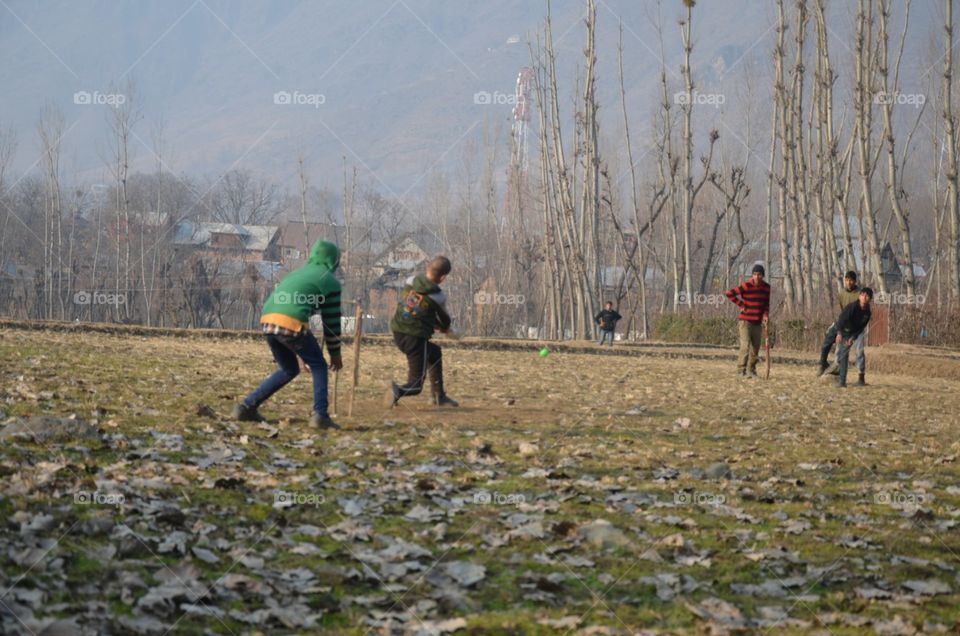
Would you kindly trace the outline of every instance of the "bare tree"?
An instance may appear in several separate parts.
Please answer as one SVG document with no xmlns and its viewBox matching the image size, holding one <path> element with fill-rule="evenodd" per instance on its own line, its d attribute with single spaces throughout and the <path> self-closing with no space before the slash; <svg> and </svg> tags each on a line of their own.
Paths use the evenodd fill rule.
<svg viewBox="0 0 960 636">
<path fill-rule="evenodd" d="M 647 302 L 646 276 L 648 252 L 645 236 L 657 220 L 673 194 L 672 179 L 667 179 L 664 168 L 670 136 L 669 121 L 669 104 L 666 91 L 663 92 L 663 125 L 661 140 L 657 145 L 658 182 L 651 189 L 651 197 L 648 204 L 646 221 L 642 219 L 640 197 L 637 180 L 637 169 L 633 151 L 626 97 L 623 61 L 623 28 L 621 23 L 619 32 L 618 63 L 621 113 L 623 118 L 625 142 L 630 176 L 630 199 L 633 216 L 633 229 L 632 236 L 622 227 L 616 207 L 610 206 L 612 222 L 619 235 L 625 259 L 625 278 L 632 273 L 639 293 L 639 303 L 641 315 L 641 337 L 647 338 L 649 330 Z M 661 64 L 661 79 L 665 89 L 666 84 L 665 69 Z M 608 190 L 612 195 L 614 188 L 608 185 Z M 676 171 L 671 169 L 671 176 Z"/>
<path fill-rule="evenodd" d="M 5 242 L 8 235 L 9 224 L 12 216 L 6 200 L 7 190 L 6 175 L 17 148 L 17 141 L 16 132 L 12 129 L 2 129 L 0 133 L 0 212 L 3 220 L 0 226 L 0 264 L 6 264 Z"/>
<path fill-rule="evenodd" d="M 133 304 L 135 295 L 132 283 L 131 254 L 131 215 L 128 182 L 133 151 L 131 141 L 134 127 L 141 117 L 135 87 L 132 81 L 128 81 L 123 88 L 124 99 L 122 103 L 117 103 L 110 112 L 108 119 L 113 138 L 112 154 L 110 168 L 114 178 L 114 202 L 115 222 L 113 227 L 115 244 L 115 291 L 118 299 L 122 293 L 127 302 L 114 304 L 115 319 L 130 318 L 130 308 Z"/>
<path fill-rule="evenodd" d="M 62 113 L 57 109 L 48 107 L 43 110 L 38 125 L 38 133 L 41 141 L 43 162 L 46 182 L 46 194 L 44 212 L 44 234 L 43 238 L 44 260 L 43 277 L 45 310 L 44 317 L 53 318 L 54 298 L 59 308 L 59 318 L 65 319 L 65 309 L 62 293 L 63 287 L 62 238 L 62 197 L 60 181 L 60 165 L 61 143 L 64 132 L 64 121 Z M 54 289 L 54 279 L 57 285 Z"/>
<path fill-rule="evenodd" d="M 954 41 L 953 0 L 944 0 L 944 26 L 945 32 L 944 47 L 943 94 L 944 105 L 943 110 L 948 167 L 947 172 L 947 207 L 950 224 L 949 275 L 949 284 L 951 302 L 960 302 L 960 192 L 958 192 L 958 181 L 960 181 L 958 158 L 956 121 L 952 103 L 953 93 L 953 52 Z"/>
<path fill-rule="evenodd" d="M 861 188 L 860 203 L 860 233 L 866 237 L 864 256 L 864 268 L 876 277 L 876 284 L 881 292 L 886 293 L 887 287 L 881 260 L 881 248 L 878 232 L 872 185 L 879 149 L 874 150 L 873 139 L 873 108 L 877 70 L 877 57 L 875 53 L 874 12 L 874 0 L 859 0 L 857 19 L 855 74 L 856 135 L 857 139 L 859 175 Z"/>
<path fill-rule="evenodd" d="M 698 194 L 708 180 L 715 144 L 720 135 L 714 130 L 710 132 L 709 152 L 706 158 L 701 158 L 703 173 L 700 179 L 694 185 L 693 164 L 693 152 L 694 148 L 692 118 L 695 98 L 691 59 L 693 47 L 692 36 L 692 22 L 695 0 L 684 0 L 686 11 L 686 18 L 680 22 L 680 27 L 684 58 L 681 74 L 684 80 L 686 99 L 681 101 L 680 108 L 683 124 L 683 158 L 681 178 L 683 186 L 682 213 L 684 290 L 686 290 L 686 304 L 692 307 L 693 299 L 692 274 L 692 252 L 693 212 Z"/>
<path fill-rule="evenodd" d="M 572 149 L 570 157 L 565 149 L 560 114 L 559 82 L 549 8 L 542 43 L 538 40 L 536 49 L 533 53 L 535 87 L 541 127 L 540 142 L 543 217 L 545 226 L 544 251 L 548 261 L 544 285 L 546 330 L 551 338 L 566 333 L 566 324 L 573 338 L 591 337 L 594 331 L 593 316 L 599 291 L 601 262 L 599 248 L 600 180 L 602 165 L 599 149 L 599 126 L 595 83 L 596 71 L 596 8 L 594 0 L 587 0 L 586 20 L 585 75 L 582 91 L 578 97 Z M 562 297 L 570 298 L 570 302 L 560 303 Z"/>
<path fill-rule="evenodd" d="M 903 205 L 906 194 L 902 187 L 901 171 L 897 161 L 893 119 L 893 111 L 899 84 L 899 75 L 910 12 L 911 0 L 906 0 L 903 30 L 896 56 L 892 78 L 889 66 L 889 42 L 888 23 L 891 11 L 890 0 L 879 0 L 879 71 L 882 87 L 881 109 L 883 114 L 883 134 L 887 151 L 887 192 L 893 214 L 898 226 L 902 251 L 905 262 L 904 275 L 908 299 L 911 303 L 915 300 L 916 286 L 913 268 L 913 257 L 910 228 L 908 214 Z M 905 147 L 910 147 L 912 132 L 905 142 Z M 922 108 L 918 118 L 922 117 Z"/>
<path fill-rule="evenodd" d="M 226 223 L 244 225 L 260 225 L 269 223 L 280 213 L 278 186 L 255 176 L 248 170 L 234 169 L 222 176 L 207 196 L 207 203 L 215 220 Z"/>
<path fill-rule="evenodd" d="M 746 167 L 733 166 L 725 178 L 718 172 L 711 173 L 710 182 L 724 196 L 724 207 L 722 211 L 716 213 L 716 219 L 700 287 L 702 292 L 706 292 L 709 272 L 713 264 L 714 249 L 716 242 L 719 223 L 724 220 L 728 220 L 728 227 L 733 227 L 735 231 L 734 243 L 727 245 L 724 261 L 725 273 L 725 286 L 730 286 L 731 272 L 734 264 L 739 258 L 747 242 L 742 223 L 743 208 L 750 193 L 750 189 L 745 179 Z"/>
<path fill-rule="evenodd" d="M 305 171 L 302 150 L 298 156 L 299 197 L 300 211 L 300 216 L 304 233 L 303 238 L 303 251 L 304 255 L 309 255 L 311 247 L 309 243 L 309 233 L 307 221 L 307 199 L 308 179 Z"/>
<path fill-rule="evenodd" d="M 853 252 L 846 212 L 846 203 L 850 188 L 843 186 L 843 174 L 849 175 L 852 141 L 841 159 L 838 155 L 838 141 L 835 129 L 833 89 L 836 79 L 829 52 L 829 34 L 825 9 L 825 0 L 817 0 L 815 7 L 817 58 L 814 88 L 813 106 L 816 123 L 816 166 L 818 173 L 815 187 L 817 196 L 815 202 L 820 242 L 820 256 L 821 276 L 824 281 L 833 280 L 839 285 L 841 281 L 840 266 L 837 255 L 837 242 L 834 219 L 840 217 L 845 244 L 844 253 L 848 270 L 853 268 Z M 833 296 L 833 285 L 828 288 L 831 304 Z M 834 215 L 835 205 L 838 217 Z"/>
</svg>

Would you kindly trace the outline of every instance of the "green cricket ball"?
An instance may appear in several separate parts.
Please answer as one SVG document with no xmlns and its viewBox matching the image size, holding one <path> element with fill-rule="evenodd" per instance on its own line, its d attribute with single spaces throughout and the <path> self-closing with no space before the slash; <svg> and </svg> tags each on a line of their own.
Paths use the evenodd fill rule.
<svg viewBox="0 0 960 636">
<path fill-rule="evenodd" d="M 544 357 L 548 356 L 550 354 L 550 350 L 545 346 L 539 351 L 539 356 L 543 358 Z"/>
</svg>

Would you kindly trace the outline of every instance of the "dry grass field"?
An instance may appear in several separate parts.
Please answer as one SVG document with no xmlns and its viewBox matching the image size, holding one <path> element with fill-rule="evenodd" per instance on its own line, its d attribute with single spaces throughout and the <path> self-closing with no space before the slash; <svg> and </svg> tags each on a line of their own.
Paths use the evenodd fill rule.
<svg viewBox="0 0 960 636">
<path fill-rule="evenodd" d="M 778 351 L 770 380 L 734 378 L 731 350 L 627 345 L 600 353 L 594 344 L 559 346 L 542 358 L 535 343 L 444 343 L 448 391 L 463 406 L 439 411 L 419 395 L 387 410 L 381 400 L 386 380 L 404 376 L 406 360 L 382 339 L 364 343 L 354 413 L 346 417 L 352 357 L 348 347 L 339 388 L 339 433 L 309 429 L 310 377 L 303 375 L 261 408 L 268 424 L 231 422 L 230 407 L 273 369 L 266 346 L 255 339 L 0 328 L 0 632 L 32 634 L 264 634 L 283 633 L 402 634 L 956 633 L 960 622 L 960 355 L 902 347 L 868 351 L 869 387 L 840 389 L 816 379 L 812 355 Z"/>
</svg>

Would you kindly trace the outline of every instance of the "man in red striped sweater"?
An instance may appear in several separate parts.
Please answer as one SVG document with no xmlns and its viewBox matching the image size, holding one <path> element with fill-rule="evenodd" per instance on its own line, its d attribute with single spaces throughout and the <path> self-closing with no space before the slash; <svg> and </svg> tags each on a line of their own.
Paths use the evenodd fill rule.
<svg viewBox="0 0 960 636">
<path fill-rule="evenodd" d="M 758 263 L 753 266 L 751 279 L 737 287 L 726 292 L 727 298 L 741 308 L 739 316 L 739 334 L 740 346 L 737 371 L 738 376 L 757 377 L 756 368 L 763 330 L 763 325 L 768 322 L 771 286 L 764 281 L 765 271 L 763 266 Z"/>
</svg>

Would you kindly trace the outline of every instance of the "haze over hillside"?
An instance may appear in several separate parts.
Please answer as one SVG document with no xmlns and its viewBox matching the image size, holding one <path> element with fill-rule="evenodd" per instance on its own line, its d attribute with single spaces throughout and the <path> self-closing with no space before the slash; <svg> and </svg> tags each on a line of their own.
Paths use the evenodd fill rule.
<svg viewBox="0 0 960 636">
<path fill-rule="evenodd" d="M 156 121 L 164 120 L 168 169 L 215 176 L 233 167 L 247 168 L 291 184 L 301 150 L 314 184 L 339 188 L 344 155 L 383 188 L 398 194 L 423 188 L 425 172 L 457 163 L 467 142 L 499 129 L 504 144 L 512 106 L 508 103 L 518 70 L 529 63 L 528 38 L 534 37 L 546 14 L 545 2 L 438 0 L 291 1 L 213 0 L 150 0 L 122 2 L 107 0 L 8 0 L 0 8 L 0 78 L 5 88 L 0 100 L 0 126 L 16 128 L 22 145 L 13 172 L 30 169 L 39 156 L 34 127 L 44 104 L 59 106 L 66 118 L 64 172 L 86 180 L 107 179 L 104 158 L 109 155 L 108 104 L 75 104 L 76 92 L 102 102 L 132 79 L 142 117 L 136 128 L 134 169 L 152 171 L 157 163 L 149 148 Z M 655 26 L 657 3 L 607 0 L 599 4 L 599 69 L 602 125 L 606 138 L 615 140 L 621 125 L 617 100 L 616 57 L 618 19 L 623 21 L 628 97 L 639 137 L 646 134 L 658 94 L 659 48 Z M 695 69 L 702 86 L 719 86 L 750 64 L 758 95 L 768 93 L 769 58 L 774 36 L 772 4 L 764 0 L 700 2 L 695 13 Z M 561 0 L 552 5 L 565 88 L 572 93 L 583 44 L 581 0 Z M 673 75 L 681 61 L 677 25 L 681 3 L 669 0 L 660 9 L 665 31 L 664 56 Z M 913 37 L 903 71 L 906 81 L 928 82 L 922 37 Z M 837 7 L 835 55 L 851 45 L 849 7 Z M 918 35 L 936 27 L 936 8 L 916 5 L 910 30 Z M 742 106 L 730 103 L 743 96 L 732 91 L 722 109 L 702 109 L 701 119 Z M 482 90 L 494 96 L 491 104 L 475 104 L 474 95 Z M 766 106 L 761 102 L 751 106 L 767 127 Z M 291 103 L 276 103 L 275 94 L 289 94 Z"/>
</svg>

